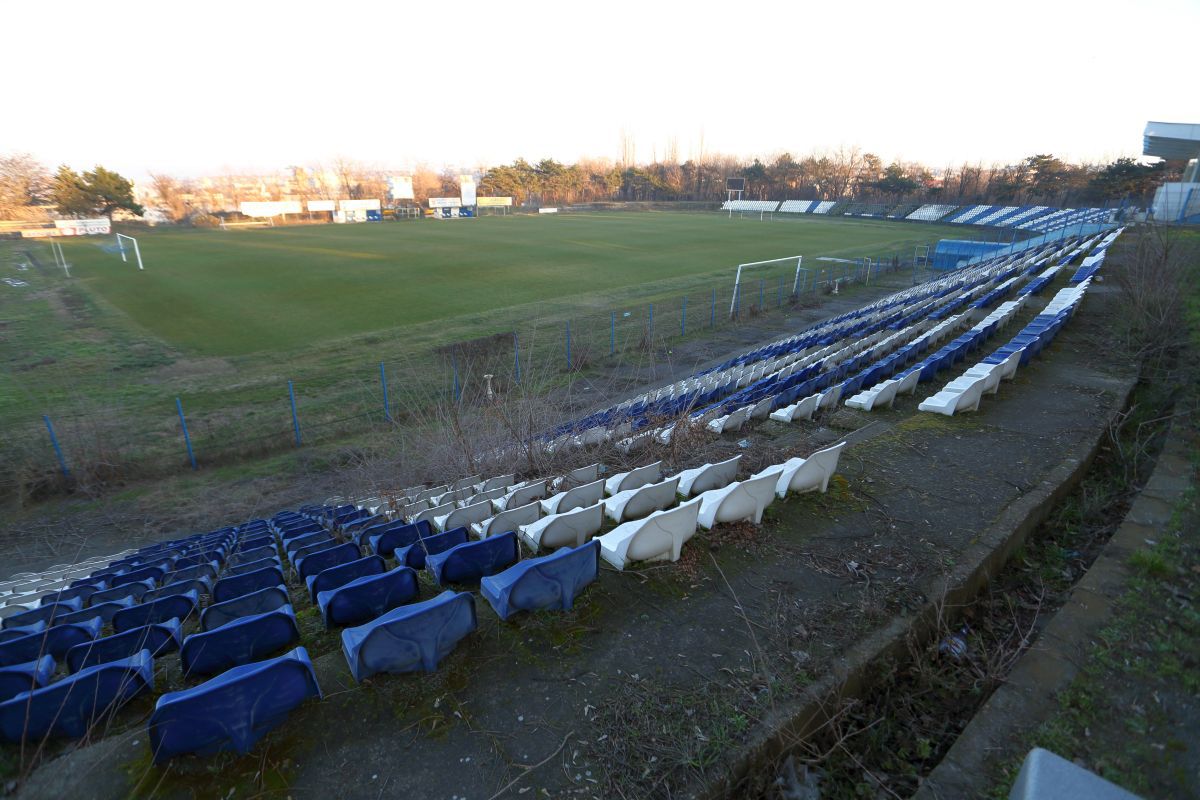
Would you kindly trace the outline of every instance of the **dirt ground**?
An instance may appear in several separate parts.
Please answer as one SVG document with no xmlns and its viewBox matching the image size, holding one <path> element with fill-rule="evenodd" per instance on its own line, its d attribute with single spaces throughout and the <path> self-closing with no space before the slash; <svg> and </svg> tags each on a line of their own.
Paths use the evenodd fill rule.
<svg viewBox="0 0 1200 800">
<path fill-rule="evenodd" d="M 888 411 L 864 413 L 843 409 L 806 424 L 760 424 L 740 448 L 742 435 L 673 448 L 671 468 L 683 468 L 741 451 L 750 470 L 846 437 L 849 444 L 828 494 L 794 497 L 770 507 L 763 527 L 735 526 L 696 534 L 679 562 L 602 573 L 569 613 L 526 614 L 502 623 L 477 595 L 478 628 L 433 674 L 378 676 L 358 685 L 350 677 L 336 632 L 324 632 L 302 586 L 291 587 L 305 646 L 314 660 L 325 700 L 306 704 L 245 757 L 180 758 L 161 769 L 150 765 L 144 722 L 153 704 L 146 698 L 123 710 L 105 736 L 94 744 L 61 746 L 19 787 L 21 797 L 377 797 L 401 794 L 427 798 L 560 797 L 695 797 L 707 782 L 723 775 L 734 753 L 758 730 L 764 716 L 833 668 L 846 647 L 925 600 L 920 587 L 952 565 L 981 529 L 1040 482 L 1075 444 L 1097 440 L 1134 376 L 1132 367 L 1111 361 L 1113 292 L 1102 284 L 1090 291 L 1081 311 L 1044 353 L 974 414 L 948 418 L 916 412 L 916 404 L 954 376 L 946 373 Z M 998 347 L 1044 304 L 1053 287 L 984 348 Z M 7 747 L 8 774 L 21 775 L 21 755 Z M 157 689 L 177 688 L 178 677 L 167 674 Z M 820 318 L 839 311 L 825 305 Z"/>
</svg>

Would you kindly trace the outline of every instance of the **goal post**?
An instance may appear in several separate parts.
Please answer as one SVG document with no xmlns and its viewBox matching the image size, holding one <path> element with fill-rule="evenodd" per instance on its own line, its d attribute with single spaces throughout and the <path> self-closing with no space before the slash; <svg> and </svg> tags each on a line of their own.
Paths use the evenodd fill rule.
<svg viewBox="0 0 1200 800">
<path fill-rule="evenodd" d="M 116 234 L 117 243 L 123 262 L 128 263 L 125 246 L 123 240 L 127 240 L 131 243 L 133 251 L 135 255 L 139 270 L 145 270 L 140 253 L 140 249 L 136 238 L 120 233 Z"/>
<path fill-rule="evenodd" d="M 803 259 L 803 255 L 796 255 L 772 259 L 744 263 L 738 265 L 735 277 L 735 283 L 729 313 L 732 318 L 737 314 L 739 304 L 741 281 L 744 270 L 768 266 L 769 265 L 795 262 L 795 268 L 792 293 L 793 297 L 799 293 Z"/>
</svg>

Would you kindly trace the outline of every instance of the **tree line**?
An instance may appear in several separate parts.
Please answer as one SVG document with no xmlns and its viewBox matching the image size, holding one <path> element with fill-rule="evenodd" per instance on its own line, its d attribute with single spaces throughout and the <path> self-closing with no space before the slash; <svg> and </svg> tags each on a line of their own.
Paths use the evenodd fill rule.
<svg viewBox="0 0 1200 800">
<path fill-rule="evenodd" d="M 1157 185 L 1182 170 L 1182 163 L 1142 164 L 1129 157 L 1106 163 L 1071 163 L 1049 154 L 1032 155 L 1013 164 L 964 164 L 937 169 L 915 162 L 883 162 L 877 155 L 848 147 L 796 157 L 786 152 L 767 158 L 741 159 L 719 155 L 681 161 L 673 155 L 645 163 L 586 158 L 569 165 L 551 158 L 437 171 L 423 167 L 412 172 L 415 202 L 422 204 L 430 197 L 458 196 L 460 172 L 478 176 L 481 196 L 510 196 L 520 205 L 553 205 L 621 201 L 720 201 L 726 199 L 726 178 L 741 177 L 746 181 L 745 199 L 852 200 L 868 203 L 935 202 L 950 204 L 993 203 L 1068 206 L 1095 205 L 1122 200 L 1145 206 Z M 387 197 L 387 178 L 395 172 L 345 159 L 336 159 L 331 164 L 296 167 L 268 176 L 226 175 L 192 180 L 164 174 L 153 174 L 141 195 L 159 216 L 173 222 L 234 212 L 241 201 L 256 200 Z M 53 173 L 28 154 L 0 156 L 0 219 L 43 220 L 52 216 L 108 216 L 120 209 L 138 217 L 145 212 L 130 180 L 101 166 L 80 173 L 64 165 Z"/>
</svg>

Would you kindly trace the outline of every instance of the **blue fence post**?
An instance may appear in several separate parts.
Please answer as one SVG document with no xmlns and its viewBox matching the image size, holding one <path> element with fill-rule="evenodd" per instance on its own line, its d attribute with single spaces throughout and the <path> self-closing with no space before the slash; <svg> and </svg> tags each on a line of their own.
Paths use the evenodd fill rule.
<svg viewBox="0 0 1200 800">
<path fill-rule="evenodd" d="M 455 404 L 461 401 L 461 388 L 456 355 L 452 355 L 453 387 L 453 397 Z"/>
<path fill-rule="evenodd" d="M 288 390 L 294 430 L 295 443 L 297 447 L 301 446 L 302 442 L 301 430 L 299 424 L 293 383 L 290 379 L 288 382 Z"/>
<path fill-rule="evenodd" d="M 716 289 L 712 289 L 712 294 L 710 316 L 710 328 L 715 328 L 715 319 L 716 297 Z"/>
<path fill-rule="evenodd" d="M 681 329 L 681 336 L 686 337 L 686 324 L 687 302 L 687 297 L 684 295 L 682 302 Z"/>
<path fill-rule="evenodd" d="M 734 300 L 734 313 L 733 315 L 736 320 L 740 315 L 740 283 L 735 283 Z"/>
<path fill-rule="evenodd" d="M 180 420 L 188 456 L 193 470 L 198 469 L 191 442 L 180 398 L 176 396 L 176 403 L 178 415 Z"/>
<path fill-rule="evenodd" d="M 650 347 L 653 348 L 653 335 L 654 313 L 654 308 L 653 304 L 649 304 L 648 325 L 648 331 Z"/>
<path fill-rule="evenodd" d="M 521 371 L 519 355 L 519 338 L 518 334 L 514 333 L 514 367 L 515 383 L 520 383 L 521 375 Z"/>
<path fill-rule="evenodd" d="M 61 470 L 64 477 L 69 477 L 69 470 L 58 441 L 52 424 L 48 415 L 43 415 L 44 423 L 49 435 L 51 443 Z"/>
<path fill-rule="evenodd" d="M 764 309 L 765 280 L 766 279 L 760 279 L 760 294 L 759 311 L 761 314 Z"/>
<path fill-rule="evenodd" d="M 610 356 L 615 355 L 615 322 L 616 316 L 614 310 L 610 317 Z"/>
<path fill-rule="evenodd" d="M 379 366 L 380 378 L 382 390 L 384 415 L 386 420 L 391 421 L 390 406 L 388 391 L 388 386 L 384 362 L 380 362 Z"/>
<path fill-rule="evenodd" d="M 571 325 L 569 319 L 566 323 L 565 338 L 565 348 L 566 366 L 569 371 L 571 368 Z"/>
<path fill-rule="evenodd" d="M 777 305 L 780 309 L 783 304 L 783 299 L 784 277 L 781 275 L 779 278 Z"/>
</svg>

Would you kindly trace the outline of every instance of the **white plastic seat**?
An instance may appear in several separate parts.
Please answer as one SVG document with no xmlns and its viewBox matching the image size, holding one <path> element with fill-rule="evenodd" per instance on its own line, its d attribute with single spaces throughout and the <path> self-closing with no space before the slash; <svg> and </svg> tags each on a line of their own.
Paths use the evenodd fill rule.
<svg viewBox="0 0 1200 800">
<path fill-rule="evenodd" d="M 1020 363 L 1025 348 L 1022 348 L 1010 355 L 1002 361 L 1000 365 L 1001 369 L 1000 371 L 1002 380 L 1011 380 L 1014 378 Z"/>
<path fill-rule="evenodd" d="M 555 490 L 564 487 L 568 490 L 597 480 L 599 476 L 602 465 L 598 462 L 590 465 L 572 470 L 564 475 L 554 479 L 550 486 Z M 616 435 L 616 428 L 613 433 Z"/>
<path fill-rule="evenodd" d="M 454 490 L 466 488 L 472 488 L 481 481 L 481 475 L 473 475 L 461 479 L 450 484 L 450 488 Z"/>
<path fill-rule="evenodd" d="M 782 464 L 771 466 L 756 474 L 755 478 L 773 474 L 776 479 L 776 495 L 782 499 L 790 491 L 800 493 L 819 490 L 823 493 L 827 491 L 829 480 L 836 470 L 841 451 L 845 446 L 845 441 L 811 454 L 807 459 L 799 458 L 790 459 Z"/>
<path fill-rule="evenodd" d="M 818 408 L 828 410 L 836 407 L 841 398 L 843 383 L 838 383 L 821 394 L 818 403 Z"/>
<path fill-rule="evenodd" d="M 481 539 L 497 533 L 517 530 L 520 526 L 531 524 L 540 518 L 540 505 L 536 501 L 527 505 L 505 510 L 480 523 L 476 523 L 471 526 L 474 533 Z"/>
<path fill-rule="evenodd" d="M 506 488 L 512 486 L 515 482 L 515 474 L 508 474 L 490 478 L 477 485 L 477 491 L 484 492 L 499 488 Z"/>
<path fill-rule="evenodd" d="M 920 377 L 920 370 L 913 370 L 897 381 L 896 396 L 915 393 Z"/>
<path fill-rule="evenodd" d="M 968 368 L 958 380 L 981 378 L 985 380 L 983 392 L 987 394 L 997 394 L 1002 374 L 1001 365 L 981 364 L 980 363 Z"/>
<path fill-rule="evenodd" d="M 656 512 L 645 519 L 625 523 L 598 538 L 601 546 L 601 556 L 618 570 L 622 570 L 632 561 L 678 560 L 684 543 L 695 534 L 700 504 L 700 500 L 696 499 L 672 509 Z"/>
<path fill-rule="evenodd" d="M 510 507 L 514 508 L 526 505 L 545 496 L 546 492 L 547 480 L 542 480 L 526 483 L 512 489 L 504 496 L 495 500 L 491 501 L 497 512 Z"/>
<path fill-rule="evenodd" d="M 618 523 L 631 519 L 638 519 L 658 510 L 667 508 L 674 504 L 679 483 L 679 476 L 658 483 L 645 485 L 638 488 L 622 491 L 604 501 L 605 513 L 609 518 Z"/>
<path fill-rule="evenodd" d="M 747 520 L 760 525 L 764 509 L 775 500 L 775 488 L 777 480 L 775 474 L 768 474 L 704 492 L 699 498 L 701 503 L 697 524 L 706 529 L 710 529 L 719 523 L 728 523 Z"/>
<path fill-rule="evenodd" d="M 798 419 L 811 420 L 813 414 L 817 408 L 821 395 L 813 394 L 789 406 L 776 410 L 770 414 L 770 418 L 782 422 L 792 422 Z"/>
<path fill-rule="evenodd" d="M 417 494 L 413 499 L 414 502 L 418 502 L 422 500 L 431 500 L 434 498 L 439 496 L 449 490 L 449 485 L 443 485 L 434 488 L 426 489 Z"/>
<path fill-rule="evenodd" d="M 464 507 L 493 500 L 504 496 L 509 490 L 505 487 L 499 487 L 494 489 L 482 492 L 478 492 L 469 497 L 458 502 L 459 507 Z"/>
<path fill-rule="evenodd" d="M 445 516 L 451 513 L 458 506 L 453 502 L 444 504 L 425 509 L 409 520 L 413 524 L 428 520 L 432 525 L 438 516 Z"/>
<path fill-rule="evenodd" d="M 603 480 L 594 481 L 556 494 L 540 502 L 544 514 L 561 514 L 583 506 L 588 506 L 598 503 L 603 499 L 604 487 Z"/>
<path fill-rule="evenodd" d="M 441 531 L 446 531 L 461 527 L 467 527 L 484 521 L 493 515 L 491 501 L 483 501 L 464 507 L 459 507 L 445 515 L 436 517 L 433 521 L 436 528 Z"/>
<path fill-rule="evenodd" d="M 893 380 L 887 380 L 879 383 L 869 389 L 859 393 L 845 401 L 846 406 L 866 411 L 870 411 L 877 406 L 891 407 L 894 403 L 898 382 Z"/>
<path fill-rule="evenodd" d="M 751 408 L 749 415 L 749 419 L 766 419 L 770 413 L 772 404 L 774 400 L 774 396 L 769 396 L 762 399 Z"/>
<path fill-rule="evenodd" d="M 722 462 L 708 464 L 692 469 L 681 471 L 677 476 L 679 480 L 678 492 L 685 497 L 691 497 L 713 489 L 724 487 L 734 480 L 741 457 L 741 454 Z"/>
<path fill-rule="evenodd" d="M 928 398 L 918 405 L 919 410 L 951 416 L 960 411 L 977 411 L 981 400 L 985 378 L 977 378 L 961 391 L 953 390 L 944 390 Z"/>
<path fill-rule="evenodd" d="M 637 488 L 646 484 L 661 481 L 661 460 L 651 464 L 611 476 L 605 481 L 605 492 L 610 495 L 633 488 Z"/>
<path fill-rule="evenodd" d="M 749 418 L 752 407 L 746 406 L 724 416 L 715 418 L 707 423 L 707 429 L 714 433 L 720 434 L 730 431 L 738 431 Z"/>
<path fill-rule="evenodd" d="M 592 505 L 573 509 L 567 512 L 546 516 L 532 523 L 520 526 L 519 536 L 533 552 L 567 546 L 577 547 L 582 545 L 599 533 L 603 523 L 603 506 L 600 502 Z"/>
</svg>

